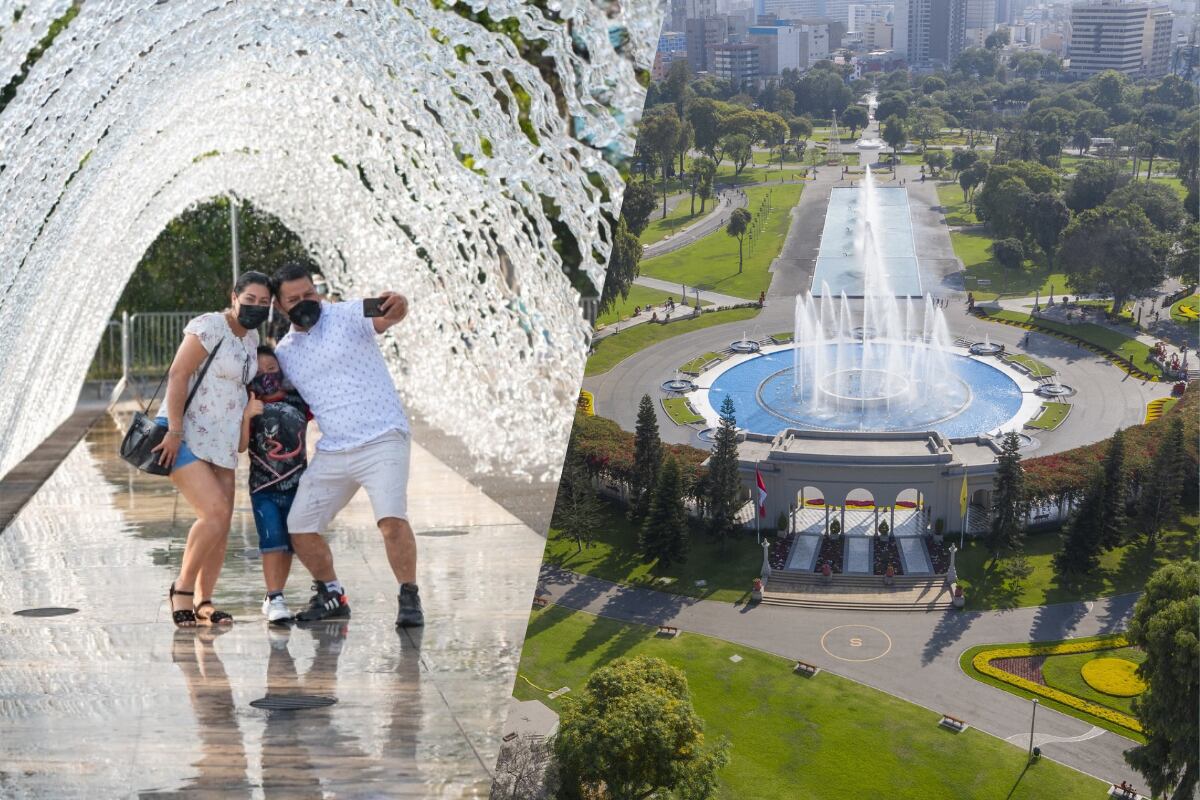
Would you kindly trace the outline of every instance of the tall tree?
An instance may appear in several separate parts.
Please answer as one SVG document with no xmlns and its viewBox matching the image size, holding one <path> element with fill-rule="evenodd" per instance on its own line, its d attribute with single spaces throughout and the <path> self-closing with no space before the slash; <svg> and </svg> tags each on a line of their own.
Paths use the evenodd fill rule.
<svg viewBox="0 0 1200 800">
<path fill-rule="evenodd" d="M 1135 206 L 1142 210 L 1146 217 L 1155 228 L 1163 232 L 1174 232 L 1182 225 L 1186 218 L 1186 213 L 1180 199 L 1172 187 L 1161 183 L 1136 181 L 1128 183 L 1114 190 L 1107 198 L 1106 205 L 1116 208 Z"/>
<path fill-rule="evenodd" d="M 694 146 L 715 161 L 720 140 L 725 133 L 721 126 L 726 113 L 724 103 L 711 98 L 697 98 L 688 105 L 686 113 L 693 128 Z"/>
<path fill-rule="evenodd" d="M 1078 293 L 1111 292 L 1113 299 L 1111 314 L 1117 315 L 1126 299 L 1157 287 L 1164 278 L 1164 257 L 1154 249 L 1161 243 L 1144 213 L 1137 207 L 1116 208 L 1102 206 L 1078 214 L 1063 232 L 1058 250 L 1059 267 L 1067 276 L 1072 288 Z"/>
<path fill-rule="evenodd" d="M 727 537 L 735 530 L 736 515 L 740 507 L 742 488 L 739 472 L 737 432 L 734 402 L 730 396 L 726 396 L 720 409 L 720 423 L 715 436 L 713 451 L 708 464 L 707 483 L 710 531 L 721 539 L 723 548 Z"/>
<path fill-rule="evenodd" d="M 560 796 L 567 800 L 605 797 L 613 800 L 671 796 L 677 800 L 709 800 L 717 789 L 717 772 L 728 763 L 728 743 L 706 744 L 702 721 L 694 711 L 685 673 L 659 658 L 641 656 L 612 662 L 595 670 L 582 688 L 580 699 L 565 706 L 553 744 L 563 786 Z"/>
<path fill-rule="evenodd" d="M 1009 432 L 1003 437 L 994 482 L 991 523 L 987 537 L 987 545 L 995 560 L 1001 549 L 1019 550 L 1021 546 L 1025 519 L 1029 504 L 1026 491 L 1024 471 L 1019 450 L 1020 440 L 1016 432 Z"/>
<path fill-rule="evenodd" d="M 1036 195 L 1032 209 L 1033 214 L 1030 222 L 1031 232 L 1034 240 L 1042 250 L 1046 257 L 1048 266 L 1053 267 L 1053 257 L 1062 233 L 1070 222 L 1070 212 L 1066 205 L 1057 195 L 1048 192 Z"/>
<path fill-rule="evenodd" d="M 668 567 L 672 564 L 685 562 L 689 546 L 689 536 L 687 512 L 684 502 L 680 465 L 674 457 L 668 456 L 660 470 L 648 511 L 642 526 L 640 538 L 640 548 L 647 561 L 656 559 L 660 567 Z"/>
<path fill-rule="evenodd" d="M 1184 487 L 1186 455 L 1182 420 L 1175 414 L 1150 463 L 1150 479 L 1144 483 L 1138 505 L 1138 524 L 1153 546 L 1163 527 L 1177 516 Z"/>
<path fill-rule="evenodd" d="M 1127 179 L 1112 163 L 1091 160 L 1081 163 L 1075 176 L 1068 184 L 1063 200 L 1071 210 L 1077 213 L 1102 205 L 1110 194 Z"/>
<path fill-rule="evenodd" d="M 611 251 L 605 280 L 601 293 L 599 306 L 602 312 L 610 308 L 618 298 L 627 298 L 633 282 L 639 273 L 643 247 L 635 236 L 630 231 L 623 214 L 618 219 L 613 231 L 613 246 Z"/>
<path fill-rule="evenodd" d="M 750 136 L 742 133 L 735 133 L 725 137 L 722 141 L 723 156 L 727 157 L 734 163 L 735 175 L 739 175 L 752 158 L 753 144 Z"/>
<path fill-rule="evenodd" d="M 867 128 L 869 121 L 869 116 L 866 108 L 856 104 L 847 107 L 843 112 L 841 116 L 840 121 L 851 128 L 851 137 L 855 137 L 858 130 Z"/>
<path fill-rule="evenodd" d="M 652 155 L 661 170 L 662 188 L 662 218 L 667 216 L 667 183 L 670 171 L 673 167 L 674 157 L 679 143 L 681 123 L 672 105 L 660 105 L 646 112 L 641 122 L 638 141 L 644 143 L 646 152 Z"/>
<path fill-rule="evenodd" d="M 1015 238 L 1007 238 L 994 241 L 991 246 L 992 253 L 996 261 L 1005 268 L 1011 271 L 1017 271 L 1021 270 L 1026 255 L 1024 247 L 1021 241 Z"/>
<path fill-rule="evenodd" d="M 626 184 L 621 212 L 621 216 L 625 218 L 629 231 L 635 236 L 640 236 L 649 222 L 650 217 L 657 205 L 657 199 L 655 191 L 651 185 L 645 182 L 632 181 Z"/>
<path fill-rule="evenodd" d="M 1099 527 L 1097 532 L 1100 543 L 1107 551 L 1120 545 L 1124 534 L 1126 519 L 1126 506 L 1129 494 L 1128 481 L 1125 469 L 1125 455 L 1124 432 L 1119 428 L 1110 439 L 1109 446 L 1102 467 L 1103 492 L 1101 500 L 1101 511 L 1098 519 Z"/>
<path fill-rule="evenodd" d="M 591 543 L 592 535 L 600 519 L 600 504 L 592 484 L 592 477 L 585 458 L 572 441 L 569 448 L 558 490 L 554 513 L 555 523 L 565 536 L 575 539 L 579 551 Z"/>
<path fill-rule="evenodd" d="M 662 462 L 663 447 L 660 438 L 658 423 L 654 404 L 649 394 L 644 394 L 641 399 L 636 421 L 634 437 L 634 459 L 630 490 L 630 515 L 632 519 L 639 520 L 644 518 L 650 507 L 652 494 L 657 481 Z"/>
<path fill-rule="evenodd" d="M 1200 701 L 1200 597 L 1200 571 L 1195 561 L 1165 565 L 1151 577 L 1136 604 L 1126 635 L 1130 643 L 1141 648 L 1147 657 L 1137 670 L 1148 689 L 1134 701 L 1134 710 L 1142 726 L 1146 744 L 1133 747 L 1125 753 L 1126 761 L 1145 777 L 1154 796 L 1180 800 L 1193 799 L 1200 779 L 1200 734 L 1195 717 Z"/>
<path fill-rule="evenodd" d="M 743 272 L 743 242 L 745 235 L 749 232 L 752 219 L 751 212 L 744 208 L 736 208 L 731 212 L 726 229 L 727 235 L 737 239 L 739 244 L 739 262 L 738 275 Z"/>
<path fill-rule="evenodd" d="M 898 164 L 898 148 L 907 142 L 907 133 L 903 121 L 897 116 L 893 115 L 886 120 L 883 128 L 882 137 L 887 144 L 892 148 L 893 154 L 893 162 Z"/>
<path fill-rule="evenodd" d="M 713 195 L 715 174 L 717 170 L 717 163 L 705 155 L 692 160 L 692 169 L 697 181 L 697 193 L 701 200 L 700 213 L 704 213 L 706 202 Z"/>
<path fill-rule="evenodd" d="M 1073 510 L 1064 527 L 1064 539 L 1063 548 L 1054 558 L 1055 567 L 1061 573 L 1073 575 L 1081 575 L 1089 573 L 1098 566 L 1101 547 L 1098 533 L 1102 511 L 1103 478 L 1097 474 L 1080 502 Z"/>
</svg>

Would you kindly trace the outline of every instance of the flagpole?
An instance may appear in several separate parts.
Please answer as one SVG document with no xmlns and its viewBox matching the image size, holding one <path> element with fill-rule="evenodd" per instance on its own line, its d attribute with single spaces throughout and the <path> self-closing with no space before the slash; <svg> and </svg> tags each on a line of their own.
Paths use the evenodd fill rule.
<svg viewBox="0 0 1200 800">
<path fill-rule="evenodd" d="M 967 468 L 964 463 L 963 487 L 961 495 L 962 499 L 960 502 L 960 551 L 964 548 L 965 544 L 966 517 L 968 509 L 967 496 Z"/>
<path fill-rule="evenodd" d="M 755 466 L 756 471 L 755 494 L 755 500 L 756 538 L 756 543 L 761 546 L 761 517 L 762 513 L 761 502 L 761 491 L 759 488 L 760 474 L 757 460 Z"/>
</svg>

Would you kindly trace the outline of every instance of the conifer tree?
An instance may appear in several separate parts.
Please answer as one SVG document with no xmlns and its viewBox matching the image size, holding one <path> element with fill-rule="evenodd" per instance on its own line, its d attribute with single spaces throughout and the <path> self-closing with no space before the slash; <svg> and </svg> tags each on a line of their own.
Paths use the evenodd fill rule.
<svg viewBox="0 0 1200 800">
<path fill-rule="evenodd" d="M 1021 461 L 1019 436 L 1014 432 L 1010 432 L 1003 437 L 994 483 L 991 524 L 987 537 L 987 546 L 995 559 L 1003 548 L 1016 550 L 1021 547 L 1028 501 L 1026 495 L 1024 470 Z"/>
<path fill-rule="evenodd" d="M 728 395 L 720 407 L 720 423 L 715 436 L 715 443 L 708 466 L 709 524 L 710 531 L 721 539 L 723 547 L 728 535 L 732 533 L 736 525 L 736 515 L 740 505 L 741 483 L 738 467 L 738 446 L 734 403 Z"/>
<path fill-rule="evenodd" d="M 1152 462 L 1150 479 L 1144 488 L 1138 505 L 1139 525 L 1153 546 L 1163 527 L 1177 516 L 1184 485 L 1184 437 L 1182 420 L 1176 415 L 1170 422 L 1165 436 L 1155 454 Z"/>
<path fill-rule="evenodd" d="M 634 463 L 631 483 L 630 510 L 630 519 L 639 520 L 644 518 L 651 505 L 651 496 L 658 478 L 658 474 L 661 466 L 663 450 L 654 406 L 649 394 L 644 394 L 640 402 L 635 429 L 634 444 Z"/>
<path fill-rule="evenodd" d="M 688 548 L 688 520 L 684 503 L 681 471 L 676 458 L 668 457 L 664 461 L 654 490 L 649 512 L 643 524 L 640 542 L 641 549 L 647 560 L 657 559 L 659 567 L 666 567 L 686 560 Z"/>
</svg>

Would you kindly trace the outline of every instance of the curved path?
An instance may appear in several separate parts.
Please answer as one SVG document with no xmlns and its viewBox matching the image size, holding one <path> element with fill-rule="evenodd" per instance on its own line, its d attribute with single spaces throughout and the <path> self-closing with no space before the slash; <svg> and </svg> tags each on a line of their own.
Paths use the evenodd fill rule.
<svg viewBox="0 0 1200 800">
<path fill-rule="evenodd" d="M 747 201 L 745 196 L 735 188 L 722 189 L 714 200 L 715 206 L 704 217 L 669 237 L 643 247 L 643 260 L 666 254 L 691 244 L 725 225 L 733 209 L 745 206 Z"/>
<path fill-rule="evenodd" d="M 692 598 L 618 584 L 543 565 L 539 594 L 548 595 L 555 604 L 613 619 L 646 625 L 669 625 L 796 660 L 801 660 L 935 711 L 964 719 L 973 727 L 1019 746 L 1028 746 L 1031 702 L 970 678 L 958 666 L 959 655 L 972 646 L 996 642 L 1043 641 L 1119 632 L 1125 628 L 1137 595 L 1126 595 L 1095 601 L 986 612 L 883 613 L 825 610 L 811 612 L 769 605 L 748 606 Z M 1135 742 L 1044 707 L 1038 712 L 1035 741 L 1048 757 L 1103 780 L 1144 784 L 1142 777 L 1125 764 L 1122 753 Z"/>
</svg>

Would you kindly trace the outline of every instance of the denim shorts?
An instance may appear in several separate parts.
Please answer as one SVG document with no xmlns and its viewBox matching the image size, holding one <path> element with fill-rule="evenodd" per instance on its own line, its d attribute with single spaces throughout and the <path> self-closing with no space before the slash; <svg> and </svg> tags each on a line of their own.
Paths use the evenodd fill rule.
<svg viewBox="0 0 1200 800">
<path fill-rule="evenodd" d="M 190 449 L 185 441 L 181 441 L 175 462 L 172 467 L 172 471 L 180 469 L 200 460 Z M 158 416 L 155 420 L 156 424 L 164 428 L 169 428 L 169 422 L 167 417 L 163 416 Z"/>
<path fill-rule="evenodd" d="M 293 552 L 287 521 L 289 512 L 296 494 L 296 489 L 282 492 L 273 492 L 269 490 L 263 490 L 250 495 L 259 542 L 260 553 L 283 552 Z"/>
</svg>

